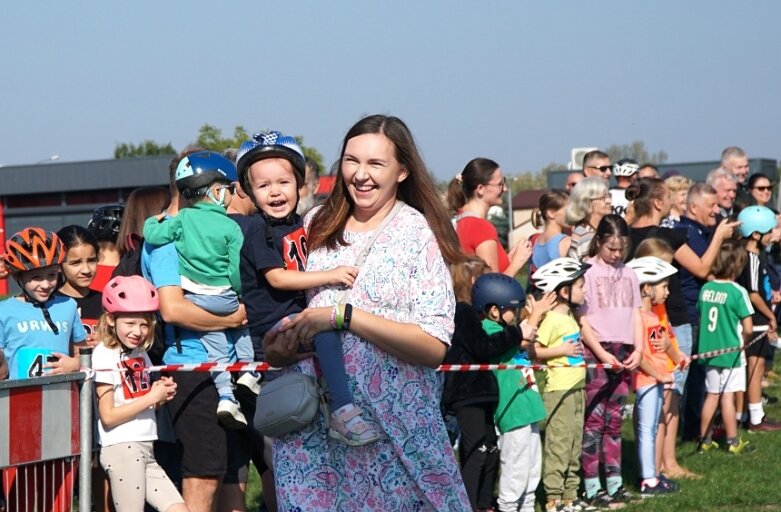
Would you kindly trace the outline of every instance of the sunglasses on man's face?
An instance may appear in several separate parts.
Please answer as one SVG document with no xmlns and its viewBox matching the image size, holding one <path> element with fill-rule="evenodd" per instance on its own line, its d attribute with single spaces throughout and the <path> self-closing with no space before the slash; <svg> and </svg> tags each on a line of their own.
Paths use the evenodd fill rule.
<svg viewBox="0 0 781 512">
<path fill-rule="evenodd" d="M 613 171 L 613 166 L 611 165 L 605 165 L 603 166 L 586 166 L 589 168 L 596 169 L 602 173 L 611 172 Z"/>
</svg>

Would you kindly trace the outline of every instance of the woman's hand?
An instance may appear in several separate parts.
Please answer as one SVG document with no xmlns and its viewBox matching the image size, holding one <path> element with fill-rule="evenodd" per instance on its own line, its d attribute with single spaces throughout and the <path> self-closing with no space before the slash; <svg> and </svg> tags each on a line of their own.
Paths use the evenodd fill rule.
<svg viewBox="0 0 781 512">
<path fill-rule="evenodd" d="M 642 357 L 642 353 L 638 350 L 634 350 L 623 362 L 624 369 L 630 371 L 634 370 L 639 367 Z"/>
<path fill-rule="evenodd" d="M 532 244 L 528 239 L 523 239 L 518 242 L 509 252 L 508 256 L 513 266 L 519 268 L 523 267 L 528 261 L 531 258 L 533 249 Z"/>
<path fill-rule="evenodd" d="M 296 331 L 292 330 L 286 330 L 287 326 L 293 322 L 288 318 L 284 318 L 263 337 L 263 348 L 266 361 L 273 366 L 279 367 L 288 366 L 311 356 L 312 352 L 299 352 L 300 340 Z"/>
</svg>

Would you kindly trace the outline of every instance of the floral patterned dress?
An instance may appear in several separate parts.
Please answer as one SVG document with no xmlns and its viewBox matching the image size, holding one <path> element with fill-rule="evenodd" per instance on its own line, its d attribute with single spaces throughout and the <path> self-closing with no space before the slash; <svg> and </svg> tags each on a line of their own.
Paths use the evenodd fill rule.
<svg viewBox="0 0 781 512">
<path fill-rule="evenodd" d="M 280 510 L 289 511 L 379 510 L 384 511 L 467 511 L 471 509 L 439 409 L 441 389 L 436 372 L 430 368 L 405 362 L 349 332 L 343 336 L 344 357 L 348 383 L 356 404 L 382 434 L 380 441 L 361 447 L 353 447 L 329 438 L 322 414 L 307 428 L 275 440 L 274 447 L 275 482 Z M 355 307 L 395 321 L 418 324 L 427 333 L 448 344 L 452 336 L 455 305 L 451 279 L 435 239 L 423 215 L 409 206 L 404 206 L 376 240 L 350 294 L 349 301 Z M 335 250 L 319 249 L 309 254 L 307 270 L 330 270 L 339 265 L 352 265 L 372 234 L 344 232 L 348 245 Z M 321 287 L 308 292 L 309 306 L 326 307 L 334 304 L 340 291 L 337 287 Z M 287 370 L 315 375 L 314 361 L 308 358 Z"/>
</svg>

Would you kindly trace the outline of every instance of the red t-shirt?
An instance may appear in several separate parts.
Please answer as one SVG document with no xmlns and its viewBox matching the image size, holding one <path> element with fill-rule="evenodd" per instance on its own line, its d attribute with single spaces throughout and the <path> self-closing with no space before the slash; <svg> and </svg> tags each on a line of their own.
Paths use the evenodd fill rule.
<svg viewBox="0 0 781 512">
<path fill-rule="evenodd" d="M 479 217 L 465 216 L 456 221 L 456 231 L 461 246 L 465 253 L 469 255 L 475 255 L 477 246 L 486 241 L 491 240 L 496 241 L 498 252 L 498 262 L 499 272 L 503 272 L 509 266 L 510 262 L 508 255 L 504 248 L 499 241 L 497 232 L 495 227 L 488 221 Z"/>
</svg>

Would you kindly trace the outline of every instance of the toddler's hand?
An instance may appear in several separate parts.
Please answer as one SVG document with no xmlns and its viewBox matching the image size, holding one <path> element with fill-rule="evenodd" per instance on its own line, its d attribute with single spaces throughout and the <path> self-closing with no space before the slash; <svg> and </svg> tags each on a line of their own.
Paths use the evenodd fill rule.
<svg viewBox="0 0 781 512">
<path fill-rule="evenodd" d="M 50 354 L 57 359 L 56 360 L 43 365 L 43 367 L 50 370 L 46 374 L 59 374 L 79 371 L 80 368 L 79 357 L 71 357 L 65 354 L 57 352 Z"/>
<path fill-rule="evenodd" d="M 553 309 L 556 304 L 557 298 L 555 292 L 547 292 L 539 300 L 535 300 L 533 296 L 529 295 L 527 298 L 526 308 L 531 315 L 537 315 L 541 316 Z"/>
<path fill-rule="evenodd" d="M 677 364 L 678 369 L 683 370 L 689 367 L 691 363 L 691 358 L 686 356 L 684 356 L 681 361 Z"/>
<path fill-rule="evenodd" d="M 563 354 L 566 356 L 570 356 L 583 357 L 583 349 L 581 343 L 565 343 L 562 345 L 563 349 Z"/>
<path fill-rule="evenodd" d="M 328 272 L 329 276 L 329 284 L 340 284 L 348 287 L 352 287 L 358 274 L 358 269 L 350 266 L 339 266 Z"/>
</svg>

